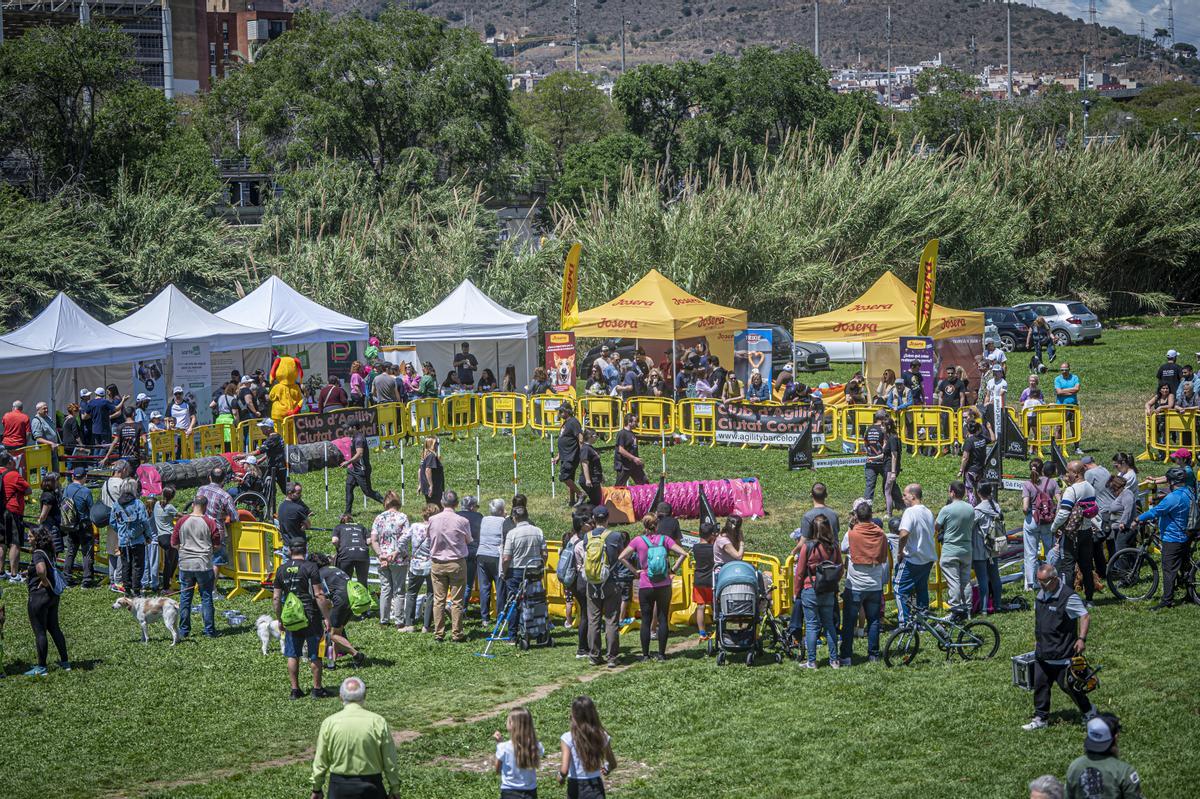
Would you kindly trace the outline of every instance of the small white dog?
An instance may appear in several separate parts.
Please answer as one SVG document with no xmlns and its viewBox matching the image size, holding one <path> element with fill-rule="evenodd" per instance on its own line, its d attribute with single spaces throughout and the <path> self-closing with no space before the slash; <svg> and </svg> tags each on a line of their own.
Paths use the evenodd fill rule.
<svg viewBox="0 0 1200 799">
<path fill-rule="evenodd" d="M 116 609 L 128 608 L 140 625 L 144 644 L 149 642 L 148 623 L 159 617 L 172 635 L 172 646 L 178 643 L 179 637 L 177 626 L 179 606 L 175 600 L 164 597 L 134 597 L 122 596 L 115 601 L 112 607 Z"/>
<path fill-rule="evenodd" d="M 279 639 L 280 644 L 281 655 L 284 650 L 284 644 L 281 633 L 281 627 L 278 620 L 267 614 L 263 614 L 258 617 L 256 622 L 257 632 L 259 638 L 261 642 L 262 654 L 267 656 L 271 638 Z"/>
</svg>

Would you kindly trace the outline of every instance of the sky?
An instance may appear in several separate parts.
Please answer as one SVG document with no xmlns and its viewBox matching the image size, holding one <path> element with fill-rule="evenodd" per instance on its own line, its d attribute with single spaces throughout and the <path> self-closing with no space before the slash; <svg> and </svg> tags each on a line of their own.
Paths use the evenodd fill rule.
<svg viewBox="0 0 1200 799">
<path fill-rule="evenodd" d="M 1107 26 L 1114 25 L 1130 34 L 1138 34 L 1139 21 L 1144 18 L 1148 38 L 1156 27 L 1168 28 L 1168 3 L 1164 0 L 1096 0 L 1098 23 Z M 1174 11 L 1176 40 L 1200 45 L 1200 0 L 1174 0 Z M 1017 0 L 1088 21 L 1088 0 Z"/>
</svg>

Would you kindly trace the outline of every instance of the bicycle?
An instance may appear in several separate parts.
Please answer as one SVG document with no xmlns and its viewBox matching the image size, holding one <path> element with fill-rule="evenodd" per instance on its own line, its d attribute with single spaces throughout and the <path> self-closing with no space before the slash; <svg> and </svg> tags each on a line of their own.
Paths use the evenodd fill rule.
<svg viewBox="0 0 1200 799">
<path fill-rule="evenodd" d="M 1112 555 L 1106 567 L 1106 582 L 1113 595 L 1125 601 L 1144 601 L 1152 598 L 1158 590 L 1160 576 L 1158 563 L 1150 553 L 1151 548 L 1161 551 L 1161 540 L 1156 526 L 1148 522 L 1140 524 L 1138 537 L 1141 541 L 1140 545 L 1120 549 Z M 1180 580 L 1185 588 L 1188 599 L 1195 604 L 1200 604 L 1200 566 L 1193 558 L 1190 541 L 1180 571 Z"/>
<path fill-rule="evenodd" d="M 910 614 L 909 623 L 899 628 L 888 638 L 884 650 L 884 659 L 887 666 L 910 665 L 920 649 L 920 634 L 922 630 L 933 636 L 939 649 L 945 652 L 948 661 L 954 652 L 965 660 L 980 660 L 992 658 L 999 649 L 1000 635 L 996 627 L 988 621 L 977 619 L 961 623 L 951 616 L 933 617 L 917 607 L 912 599 L 905 597 Z"/>
</svg>

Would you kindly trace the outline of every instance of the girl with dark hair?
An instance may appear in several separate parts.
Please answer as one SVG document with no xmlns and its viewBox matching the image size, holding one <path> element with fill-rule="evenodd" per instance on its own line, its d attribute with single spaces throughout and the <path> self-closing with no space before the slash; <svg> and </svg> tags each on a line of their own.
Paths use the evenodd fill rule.
<svg viewBox="0 0 1200 799">
<path fill-rule="evenodd" d="M 1053 536 L 1050 527 L 1058 507 L 1058 484 L 1047 472 L 1047 467 L 1041 458 L 1034 458 L 1029 461 L 1030 477 L 1022 486 L 1024 561 L 1024 587 L 1026 591 L 1036 590 L 1036 570 L 1040 561 L 1039 545 L 1047 558 L 1053 545 Z"/>
<path fill-rule="evenodd" d="M 40 485 L 41 492 L 39 500 L 40 506 L 38 524 L 48 529 L 54 546 L 54 553 L 62 553 L 64 549 L 62 538 L 61 508 L 62 495 L 59 489 L 59 475 L 52 472 L 45 475 L 42 479 Z"/>
<path fill-rule="evenodd" d="M 47 666 L 48 645 L 47 634 L 53 639 L 59 656 L 60 667 L 67 672 L 71 669 L 68 657 L 65 638 L 61 630 L 58 617 L 60 597 L 55 591 L 54 576 L 54 543 L 50 533 L 45 527 L 37 527 L 31 532 L 31 562 L 26 575 L 28 594 L 27 607 L 28 615 L 35 637 L 38 662 L 24 676 L 44 676 L 48 673 Z"/>
<path fill-rule="evenodd" d="M 812 520 L 810 538 L 803 545 L 797 557 L 794 585 L 798 588 L 794 600 L 790 634 L 794 637 L 799 637 L 801 612 L 805 626 L 807 660 L 806 668 L 816 669 L 816 653 L 820 628 L 824 629 L 831 667 L 840 668 L 836 619 L 838 587 L 818 593 L 816 577 L 818 568 L 824 561 L 838 564 L 839 578 L 842 570 L 840 551 L 828 518 L 818 514 Z"/>
<path fill-rule="evenodd" d="M 603 778 L 618 766 L 611 747 L 611 738 L 603 727 L 592 699 L 587 696 L 580 696 L 572 701 L 570 712 L 570 730 L 561 736 L 561 758 L 559 774 L 559 783 L 567 782 L 567 799 L 602 799 L 605 795 Z"/>
<path fill-rule="evenodd" d="M 742 529 L 742 518 L 738 516 L 730 516 L 715 541 L 713 550 L 714 562 L 713 580 L 715 585 L 716 578 L 725 563 L 742 560 L 744 555 L 744 543 Z"/>
</svg>

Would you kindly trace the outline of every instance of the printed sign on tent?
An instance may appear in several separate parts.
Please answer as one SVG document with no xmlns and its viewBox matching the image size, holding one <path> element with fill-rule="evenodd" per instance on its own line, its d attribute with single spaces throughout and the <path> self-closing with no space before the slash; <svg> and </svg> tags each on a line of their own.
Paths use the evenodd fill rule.
<svg viewBox="0 0 1200 799">
<path fill-rule="evenodd" d="M 350 341 L 328 342 L 326 346 L 327 371 L 326 380 L 330 377 L 336 377 L 341 380 L 347 390 L 350 377 L 350 367 L 357 358 L 357 343 Z"/>
<path fill-rule="evenodd" d="M 226 380 L 231 379 L 233 370 L 244 375 L 243 355 L 241 350 L 211 352 L 211 374 L 217 380 Z"/>
<path fill-rule="evenodd" d="M 574 332 L 546 332 L 545 337 L 545 368 L 553 390 L 558 393 L 568 392 L 576 385 L 576 353 Z"/>
<path fill-rule="evenodd" d="M 137 361 L 133 366 L 133 373 L 134 395 L 144 393 L 150 397 L 148 412 L 152 413 L 156 411 L 167 416 L 167 396 L 168 388 L 164 371 L 164 365 L 161 359 Z"/>
<path fill-rule="evenodd" d="M 748 385 L 754 368 L 760 371 L 764 381 L 769 383 L 771 379 L 773 336 L 771 329 L 747 329 L 734 334 L 734 372 L 739 380 Z"/>
<path fill-rule="evenodd" d="M 211 400 L 211 365 L 209 345 L 203 342 L 197 343 L 176 343 L 172 345 L 173 383 L 183 388 L 185 395 L 195 410 L 198 424 L 211 424 L 213 417 L 209 404 Z"/>
<path fill-rule="evenodd" d="M 812 434 L 811 430 L 823 420 L 823 414 L 805 406 L 779 406 L 744 403 L 718 405 L 715 423 L 715 436 L 717 442 L 735 444 L 769 444 L 790 446 L 807 429 L 812 436 L 813 445 L 818 446 L 824 444 L 824 434 Z"/>
<path fill-rule="evenodd" d="M 932 402 L 937 368 L 934 340 L 928 337 L 899 337 L 900 368 L 902 375 L 918 374 L 921 379 L 921 389 L 924 403 Z"/>
</svg>

